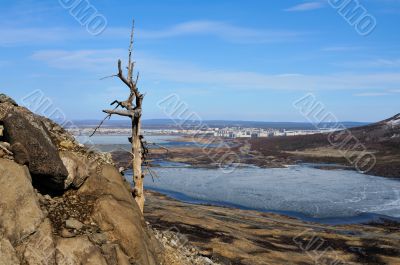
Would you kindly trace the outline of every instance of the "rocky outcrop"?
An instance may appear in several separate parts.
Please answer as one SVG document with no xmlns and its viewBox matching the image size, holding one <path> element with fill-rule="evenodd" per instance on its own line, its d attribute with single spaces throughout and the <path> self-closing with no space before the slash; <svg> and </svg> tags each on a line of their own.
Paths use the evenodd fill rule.
<svg viewBox="0 0 400 265">
<path fill-rule="evenodd" d="M 107 239 L 111 242 L 118 242 L 124 252 L 139 262 L 139 264 L 152 264 L 156 265 L 157 255 L 160 255 L 160 250 L 158 246 L 152 242 L 151 236 L 142 227 L 146 226 L 142 215 L 129 190 L 129 185 L 123 178 L 115 167 L 110 165 L 104 165 L 98 173 L 92 174 L 78 192 L 79 194 L 88 196 L 89 195 L 99 198 L 95 203 L 92 218 L 99 226 L 101 230 L 105 232 Z M 150 248 L 147 246 L 155 246 L 157 247 Z M 141 241 L 137 241 L 137 238 L 141 238 Z"/>
<path fill-rule="evenodd" d="M 3 121 L 5 129 L 4 139 L 11 144 L 11 149 L 14 154 L 15 161 L 20 164 L 28 166 L 29 170 L 34 177 L 34 181 L 37 181 L 38 185 L 48 189 L 58 191 L 64 189 L 64 182 L 68 175 L 68 173 L 58 153 L 56 148 L 51 139 L 47 130 L 39 119 L 29 119 L 22 113 L 16 109 L 7 114 Z"/>
<path fill-rule="evenodd" d="M 26 166 L 22 166 L 8 160 L 0 159 L 0 195 L 0 234 L 4 235 L 13 245 L 17 244 L 35 232 L 42 222 L 44 218 L 44 214 L 41 209 L 38 200 L 38 198 L 32 186 L 29 172 Z"/>
<path fill-rule="evenodd" d="M 127 255 L 134 258 L 139 264 L 146 264 L 157 265 L 156 253 L 151 251 L 151 249 L 147 246 L 151 246 L 151 240 L 149 235 L 144 230 L 139 228 L 144 226 L 144 222 L 141 215 L 138 207 L 134 204 L 120 203 L 113 198 L 104 197 L 96 203 L 93 219 L 99 226 L 102 231 L 104 231 L 110 241 L 118 242 L 121 247 Z M 136 240 L 141 237 L 140 241 Z"/>
<path fill-rule="evenodd" d="M 0 177 L 0 265 L 11 265 L 17 264 L 30 265 L 82 265 L 156 265 L 165 264 L 162 247 L 146 224 L 138 207 L 130 192 L 131 188 L 114 166 L 109 154 L 104 154 L 89 150 L 79 144 L 61 127 L 47 119 L 30 113 L 27 109 L 17 106 L 8 99 L 0 97 L 0 124 L 4 125 L 4 138 L 0 139 Z"/>
<path fill-rule="evenodd" d="M 111 196 L 119 201 L 121 201 L 132 204 L 133 200 L 134 201 L 129 190 L 129 183 L 126 182 L 121 175 L 114 166 L 110 165 L 104 165 L 97 170 L 93 170 L 90 177 L 79 190 L 78 193 L 84 195 L 94 195 L 97 197 L 102 197 L 107 195 L 111 195 Z"/>
<path fill-rule="evenodd" d="M 9 103 L 13 105 L 14 106 L 18 106 L 18 105 L 13 99 L 6 95 L 2 93 L 0 93 L 0 103 Z"/>
</svg>

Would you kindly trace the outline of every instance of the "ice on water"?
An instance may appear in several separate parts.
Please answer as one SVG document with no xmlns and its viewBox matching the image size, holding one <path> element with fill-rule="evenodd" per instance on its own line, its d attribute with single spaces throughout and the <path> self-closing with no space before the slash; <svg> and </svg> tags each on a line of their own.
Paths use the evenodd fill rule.
<svg viewBox="0 0 400 265">
<path fill-rule="evenodd" d="M 361 213 L 372 213 L 386 215 L 394 217 L 400 217 L 400 181 L 361 174 L 355 171 L 345 170 L 322 170 L 305 166 L 295 166 L 287 168 L 268 169 L 252 168 L 239 168 L 229 174 L 225 174 L 219 169 L 171 168 L 161 168 L 155 169 L 160 177 L 153 183 L 151 178 L 146 178 L 146 187 L 161 189 L 173 192 L 179 192 L 194 199 L 232 204 L 255 209 L 299 212 L 315 218 L 344 217 L 356 216 Z"/>
</svg>

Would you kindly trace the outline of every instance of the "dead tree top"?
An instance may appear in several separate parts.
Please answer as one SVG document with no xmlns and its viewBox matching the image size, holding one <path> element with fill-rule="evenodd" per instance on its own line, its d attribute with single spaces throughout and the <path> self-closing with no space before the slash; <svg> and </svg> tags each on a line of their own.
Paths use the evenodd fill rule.
<svg viewBox="0 0 400 265">
<path fill-rule="evenodd" d="M 110 119 L 113 114 L 128 117 L 132 119 L 136 117 L 140 117 L 142 113 L 142 102 L 144 95 L 139 92 L 137 85 L 139 78 L 139 74 L 138 72 L 135 78 L 133 78 L 135 63 L 132 59 L 133 52 L 134 36 L 134 21 L 133 21 L 128 52 L 128 58 L 127 75 L 125 76 L 122 66 L 121 60 L 118 60 L 118 73 L 104 78 L 117 77 L 130 89 L 130 93 L 128 99 L 124 101 L 114 100 L 110 105 L 115 107 L 111 110 L 103 110 L 107 115 L 95 130 L 91 136 L 93 136 L 100 127 L 101 127 L 105 120 Z M 120 107 L 123 109 L 118 109 Z"/>
</svg>

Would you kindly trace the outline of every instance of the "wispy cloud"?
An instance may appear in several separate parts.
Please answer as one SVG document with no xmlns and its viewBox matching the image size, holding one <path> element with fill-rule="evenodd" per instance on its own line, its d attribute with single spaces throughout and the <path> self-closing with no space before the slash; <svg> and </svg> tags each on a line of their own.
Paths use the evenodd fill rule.
<svg viewBox="0 0 400 265">
<path fill-rule="evenodd" d="M 182 23 L 160 30 L 138 30 L 138 38 L 155 39 L 159 39 L 186 36 L 212 36 L 229 41 L 239 43 L 270 43 L 283 42 L 297 40 L 301 37 L 310 33 L 286 30 L 266 29 L 258 29 L 238 26 L 225 22 L 204 20 L 202 21 L 190 21 Z"/>
<path fill-rule="evenodd" d="M 320 9 L 324 7 L 325 7 L 325 2 L 319 1 L 314 1 L 310 2 L 307 2 L 290 7 L 286 9 L 285 10 L 285 11 L 290 12 L 301 12 L 313 10 Z"/>
<path fill-rule="evenodd" d="M 155 58 L 139 52 L 137 54 L 138 67 L 144 77 L 150 80 L 158 80 L 162 82 L 175 82 L 181 84 L 201 85 L 210 89 L 214 88 L 244 90 L 300 90 L 304 91 L 317 90 L 353 90 L 366 91 L 374 89 L 378 87 L 385 93 L 389 90 L 397 89 L 400 82 L 400 72 L 395 72 L 359 74 L 349 73 L 335 73 L 322 75 L 284 74 L 273 74 L 235 70 L 207 69 L 189 63 Z M 107 74 L 115 72 L 115 61 L 119 58 L 124 58 L 126 51 L 116 49 L 106 50 L 54 51 L 39 51 L 34 54 L 32 58 L 48 64 L 53 67 L 64 69 L 73 69 L 81 71 L 93 71 Z"/>
<path fill-rule="evenodd" d="M 347 62 L 337 63 L 337 65 L 354 68 L 400 68 L 400 59 L 394 58 L 396 59 L 388 59 L 378 58 L 380 59 L 376 59 L 357 61 L 353 61 Z"/>
<path fill-rule="evenodd" d="M 360 93 L 354 94 L 355 96 L 362 97 L 371 97 L 386 96 L 390 95 L 390 93 L 380 92 L 368 92 L 364 93 Z"/>
<path fill-rule="evenodd" d="M 137 39 L 159 39 L 188 36 L 211 36 L 222 39 L 229 42 L 240 43 L 275 43 L 297 41 L 310 34 L 309 32 L 303 32 L 287 30 L 267 29 L 259 29 L 236 26 L 228 23 L 216 21 L 190 21 L 174 25 L 166 29 L 155 30 L 137 29 Z M 11 47 L 29 45 L 47 45 L 57 43 L 62 43 L 67 40 L 72 41 L 79 41 L 83 39 L 90 39 L 94 38 L 83 29 L 79 28 L 53 27 L 25 27 L 0 25 L 0 47 Z M 126 28 L 109 27 L 97 38 L 106 40 L 125 39 L 129 35 L 130 29 Z"/>
<path fill-rule="evenodd" d="M 78 69 L 88 71 L 97 72 L 101 72 L 109 69 L 114 66 L 119 58 L 123 58 L 126 52 L 125 50 L 119 49 L 107 49 L 103 50 L 79 50 L 75 51 L 59 50 L 43 50 L 34 52 L 31 57 L 32 59 L 43 62 L 54 68 L 63 69 Z"/>
<path fill-rule="evenodd" d="M 327 46 L 329 47 L 324 47 L 321 49 L 322 51 L 331 52 L 341 52 L 352 51 L 356 51 L 360 50 L 365 49 L 365 47 L 357 46 Z"/>
<path fill-rule="evenodd" d="M 30 44 L 47 43 L 57 41 L 64 40 L 68 34 L 66 30 L 61 28 L 12 28 L 0 27 L 0 46 L 12 46 L 24 44 Z"/>
</svg>

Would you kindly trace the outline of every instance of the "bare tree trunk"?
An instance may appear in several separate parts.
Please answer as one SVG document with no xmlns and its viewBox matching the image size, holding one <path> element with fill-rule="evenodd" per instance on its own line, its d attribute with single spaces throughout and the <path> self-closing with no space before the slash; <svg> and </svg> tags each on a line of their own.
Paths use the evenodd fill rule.
<svg viewBox="0 0 400 265">
<path fill-rule="evenodd" d="M 118 62 L 118 74 L 113 75 L 110 77 L 118 77 L 129 89 L 130 93 L 128 99 L 124 101 L 115 100 L 111 105 L 117 104 L 113 110 L 103 110 L 107 115 L 106 117 L 95 130 L 92 135 L 94 135 L 101 126 L 105 120 L 113 115 L 117 115 L 131 118 L 132 132 L 131 144 L 132 146 L 132 154 L 133 180 L 135 185 L 133 190 L 133 194 L 140 209 L 143 213 L 145 197 L 144 196 L 144 190 L 143 185 L 144 175 L 142 171 L 142 163 L 145 158 L 144 149 L 145 148 L 141 133 L 142 102 L 144 97 L 144 95 L 139 92 L 137 85 L 139 74 L 136 76 L 136 80 L 133 80 L 134 67 L 135 63 L 132 61 L 132 57 L 134 36 L 134 26 L 133 24 L 130 41 L 127 71 L 126 77 L 122 69 L 122 63 L 120 59 Z M 135 99 L 135 105 L 133 102 Z M 123 109 L 118 109 L 120 107 Z"/>
<path fill-rule="evenodd" d="M 142 172 L 142 163 L 143 159 L 142 146 L 141 133 L 140 135 L 141 125 L 141 116 L 133 117 L 132 123 L 133 127 L 132 134 L 132 143 L 133 165 L 133 180 L 135 184 L 134 192 L 136 201 L 142 213 L 144 209 L 144 187 L 143 183 L 144 179 L 144 175 Z M 136 98 L 137 106 L 141 106 L 142 102 L 142 98 Z"/>
</svg>

